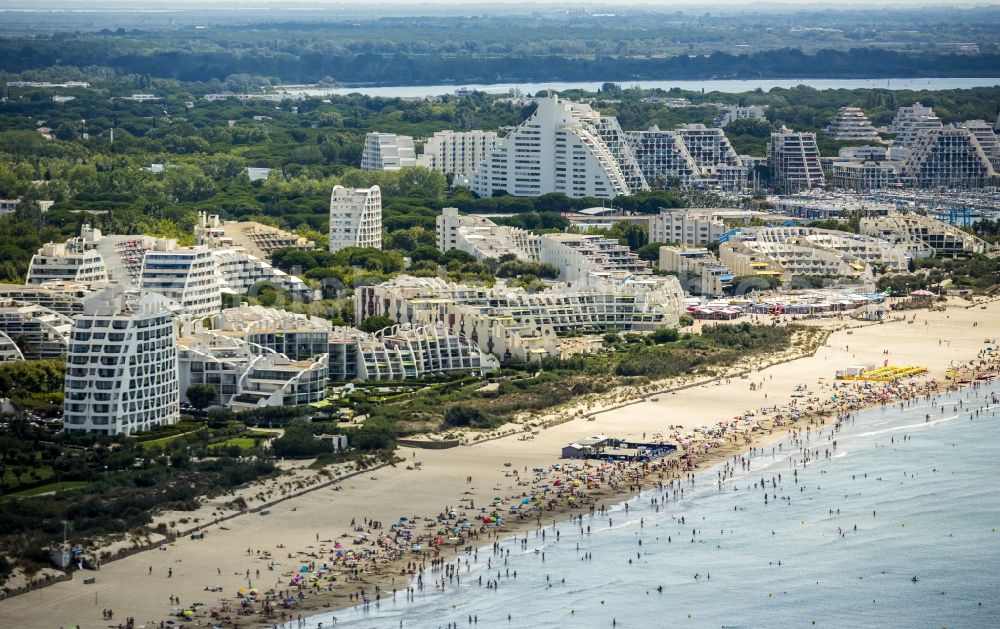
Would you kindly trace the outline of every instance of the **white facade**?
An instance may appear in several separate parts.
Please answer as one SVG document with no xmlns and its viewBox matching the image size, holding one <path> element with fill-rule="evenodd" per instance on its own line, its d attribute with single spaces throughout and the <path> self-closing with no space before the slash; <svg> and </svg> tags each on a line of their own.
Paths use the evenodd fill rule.
<svg viewBox="0 0 1000 629">
<path fill-rule="evenodd" d="M 432 325 L 416 326 L 408 324 L 396 325 L 370 335 L 354 328 L 334 328 L 329 339 L 330 371 L 331 379 L 339 381 L 393 381 L 451 372 L 467 372 L 486 373 L 499 368 L 499 361 L 491 355 L 482 352 L 476 343 L 450 331 L 441 321 Z"/>
<path fill-rule="evenodd" d="M 272 285 L 283 291 L 293 300 L 308 301 L 312 299 L 312 290 L 298 277 L 290 275 L 253 255 L 237 249 L 211 250 L 215 265 L 222 278 L 221 291 L 243 295 L 250 293 L 254 286 L 262 283 Z"/>
<path fill-rule="evenodd" d="M 382 208 L 380 187 L 376 186 L 369 188 L 354 189 L 337 185 L 332 189 L 330 206 L 329 251 L 335 252 L 348 247 L 358 247 L 382 249 Z"/>
<path fill-rule="evenodd" d="M 490 196 L 496 191 L 503 191 L 516 196 L 537 196 L 552 192 L 561 192 L 572 198 L 585 197 L 612 198 L 633 193 L 646 188 L 634 164 L 627 159 L 630 152 L 616 123 L 585 105 L 550 97 L 539 99 L 537 110 L 506 137 L 498 140 L 488 159 L 472 175 L 472 189 L 482 196 Z M 610 146 L 602 135 L 603 131 L 611 142 Z M 639 189 L 629 185 L 630 178 Z"/>
<path fill-rule="evenodd" d="M 28 359 L 50 359 L 62 357 L 67 353 L 73 320 L 66 316 L 39 305 L 17 301 L 0 299 L 0 333 L 13 340 L 22 342 L 21 357 Z"/>
<path fill-rule="evenodd" d="M 216 267 L 212 252 L 206 247 L 178 247 L 175 240 L 158 240 L 153 248 L 146 252 L 142 264 L 140 289 L 144 292 L 151 292 L 159 294 L 178 303 L 186 314 L 199 318 L 211 315 L 221 310 L 221 292 L 223 281 Z"/>
<path fill-rule="evenodd" d="M 591 285 L 608 281 L 617 282 L 623 281 L 634 275 L 649 275 L 649 266 L 634 253 L 616 241 L 593 234 L 567 234 L 561 233 L 537 235 L 522 229 L 497 225 L 484 217 L 459 215 L 456 208 L 445 208 L 436 221 L 438 244 L 440 250 L 459 249 L 479 259 L 496 258 L 505 255 L 513 255 L 520 259 L 552 264 L 559 268 L 561 281 Z"/>
<path fill-rule="evenodd" d="M 713 121 L 712 126 L 722 128 L 735 121 L 747 119 L 765 121 L 767 106 L 744 106 L 733 105 L 722 107 L 719 113 Z"/>
<path fill-rule="evenodd" d="M 805 189 L 823 187 L 825 182 L 815 135 L 814 133 L 796 133 L 784 128 L 781 132 L 772 133 L 768 151 L 768 164 L 771 170 L 771 177 L 774 184 L 780 186 L 787 192 L 794 192 Z"/>
<path fill-rule="evenodd" d="M 920 188 L 978 188 L 996 184 L 998 175 L 989 157 L 980 145 L 976 136 L 969 128 L 948 127 L 921 130 L 899 168 L 900 178 L 905 184 Z"/>
<path fill-rule="evenodd" d="M 627 247 L 615 240 L 592 234 L 553 233 L 542 235 L 539 241 L 540 247 L 538 261 L 556 266 L 560 272 L 559 278 L 562 282 L 590 286 L 626 281 L 634 276 L 650 275 L 651 270 L 647 262 L 641 259 Z"/>
<path fill-rule="evenodd" d="M 65 316 L 72 317 L 83 311 L 83 299 L 105 284 L 96 285 L 70 282 L 53 281 L 38 285 L 0 284 L 0 300 L 10 300 L 39 305 Z"/>
<path fill-rule="evenodd" d="M 916 143 L 919 133 L 925 129 L 940 129 L 943 125 L 939 117 L 934 114 L 932 108 L 924 106 L 918 102 L 911 106 L 899 108 L 895 117 L 889 128 L 890 132 L 896 134 L 890 149 L 890 158 L 895 161 L 902 161 L 906 159 L 912 146 Z"/>
<path fill-rule="evenodd" d="M 64 389 L 64 426 L 66 431 L 82 431 L 108 435 L 123 434 L 128 435 L 176 423 L 179 416 L 179 393 L 175 325 L 171 302 L 163 296 L 152 294 L 144 295 L 133 308 L 125 308 L 122 291 L 109 288 L 85 300 L 84 313 L 77 317 L 72 331 Z"/>
<path fill-rule="evenodd" d="M 178 361 L 181 398 L 186 399 L 187 388 L 193 384 L 205 384 L 214 387 L 219 395 L 214 404 L 235 409 L 246 409 L 270 406 L 296 406 L 319 402 L 326 398 L 328 375 L 328 357 L 326 353 L 304 360 L 292 360 L 282 354 L 274 352 L 258 352 L 246 341 L 233 337 L 206 332 L 179 338 Z"/>
<path fill-rule="evenodd" d="M 1000 141 L 995 133 L 989 124 L 982 120 L 969 120 L 955 126 L 968 129 L 976 139 L 979 145 L 993 166 L 994 170 L 1000 171 Z"/>
<path fill-rule="evenodd" d="M 663 209 L 659 214 L 652 217 L 649 228 L 649 242 L 671 243 L 689 245 L 705 245 L 716 242 L 727 230 L 726 225 L 721 221 L 714 218 L 710 209 L 702 211 L 692 211 L 688 209 Z"/>
<path fill-rule="evenodd" d="M 936 256 L 968 255 L 974 253 L 986 253 L 994 249 L 988 243 L 956 227 L 926 216 L 908 213 L 876 217 L 862 218 L 860 222 L 860 233 L 884 240 L 903 249 L 915 257 Z"/>
<path fill-rule="evenodd" d="M 599 332 L 610 328 L 643 331 L 676 326 L 683 307 L 684 294 L 676 277 L 642 280 L 616 285 L 606 283 L 596 286 L 574 287 L 560 284 L 538 293 L 531 293 L 499 283 L 492 288 L 447 283 L 437 278 L 420 278 L 401 276 L 383 284 L 358 287 L 355 292 L 356 319 L 361 320 L 372 315 L 383 315 L 401 324 L 408 323 L 415 326 L 435 325 L 441 321 L 451 332 L 476 342 L 483 351 L 491 353 L 502 362 L 518 362 L 538 360 L 558 353 L 557 333 Z"/>
<path fill-rule="evenodd" d="M 328 352 L 327 345 L 332 326 L 329 320 L 267 307 L 242 303 L 239 307 L 226 309 L 212 318 L 210 329 L 217 334 L 240 339 L 247 342 L 253 351 L 260 353 L 272 352 L 283 354 L 294 360 L 303 360 Z"/>
<path fill-rule="evenodd" d="M 27 283 L 36 284 L 53 281 L 79 282 L 83 283 L 116 282 L 123 284 L 128 290 L 137 288 L 143 257 L 146 251 L 154 246 L 157 239 L 149 236 L 135 235 L 105 235 L 97 228 L 84 224 L 81 229 L 81 234 L 61 244 L 49 243 L 43 246 L 33 259 L 29 270 Z"/>
<path fill-rule="evenodd" d="M 755 241 L 730 241 L 720 246 L 720 260 L 738 276 L 764 274 L 838 276 L 857 276 L 865 269 L 863 264 L 860 268 L 851 264 L 835 252 L 806 246 L 781 243 L 770 243 Z"/>
<path fill-rule="evenodd" d="M 838 159 L 849 161 L 884 161 L 888 159 L 889 151 L 887 147 L 883 146 L 847 146 L 838 149 Z"/>
<path fill-rule="evenodd" d="M 72 241 L 65 243 L 45 243 L 31 259 L 26 280 L 27 284 L 40 284 L 51 281 L 65 281 L 90 283 L 107 282 L 109 278 L 103 257 L 97 250 L 80 248 Z"/>
<path fill-rule="evenodd" d="M 864 265 L 897 272 L 904 272 L 908 269 L 909 256 L 905 250 L 879 238 L 842 231 L 795 226 L 783 226 L 781 227 L 764 227 L 745 230 L 742 235 L 745 239 L 751 235 L 756 242 L 818 249 L 833 252 L 860 272 Z"/>
<path fill-rule="evenodd" d="M 654 125 L 646 131 L 628 131 L 627 136 L 638 165 L 646 179 L 653 187 L 662 187 L 672 179 L 677 179 L 682 187 L 706 186 L 720 188 L 724 190 L 738 190 L 746 186 L 747 168 L 735 151 L 721 128 L 710 128 L 700 124 L 689 124 L 673 131 L 662 131 Z"/>
<path fill-rule="evenodd" d="M 682 187 L 691 187 L 700 175 L 700 169 L 684 143 L 683 139 L 675 131 L 662 131 L 655 125 L 644 131 L 628 131 L 627 136 L 638 164 L 649 184 L 654 187 L 662 187 L 671 179 L 678 179 Z"/>
<path fill-rule="evenodd" d="M 416 159 L 416 165 L 421 166 L 447 174 L 453 174 L 457 180 L 468 178 L 491 153 L 498 139 L 497 133 L 490 131 L 475 130 L 462 132 L 448 130 L 437 132 L 424 143 L 421 155 Z"/>
<path fill-rule="evenodd" d="M 366 134 L 365 143 L 362 155 L 361 169 L 365 171 L 392 170 L 416 166 L 416 157 L 413 138 L 409 136 L 399 135 L 388 133 L 371 132 Z"/>
<path fill-rule="evenodd" d="M 443 208 L 441 215 L 436 218 L 437 247 L 443 252 L 453 249 L 464 251 L 479 260 L 490 258 L 498 258 L 504 255 L 513 255 L 522 260 L 538 260 L 540 253 L 540 236 L 519 228 L 497 225 L 492 221 L 484 217 L 471 215 L 460 215 L 457 208 Z"/>
<path fill-rule="evenodd" d="M 690 293 L 716 297 L 722 295 L 733 279 L 733 273 L 719 259 L 708 250 L 703 248 L 672 247 L 664 246 L 659 249 L 659 266 L 662 271 L 674 272 L 678 274 L 681 284 Z"/>
<path fill-rule="evenodd" d="M 856 107 L 841 107 L 836 116 L 824 130 L 825 135 L 832 140 L 845 141 L 880 141 L 880 137 L 876 131 L 874 126 L 862 110 Z"/>
<path fill-rule="evenodd" d="M 864 162 L 835 162 L 832 167 L 833 183 L 834 188 L 841 190 L 852 190 L 860 192 L 885 189 L 896 183 L 897 176 L 895 163 L 886 161 L 882 162 L 868 161 Z"/>
</svg>

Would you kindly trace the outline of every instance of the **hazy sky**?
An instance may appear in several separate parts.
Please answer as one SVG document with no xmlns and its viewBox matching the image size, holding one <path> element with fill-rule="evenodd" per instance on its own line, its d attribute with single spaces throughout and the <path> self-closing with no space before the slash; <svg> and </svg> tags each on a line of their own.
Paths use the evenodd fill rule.
<svg viewBox="0 0 1000 629">
<path fill-rule="evenodd" d="M 434 5 L 455 4 L 470 7 L 503 4 L 516 4 L 528 6 L 565 5 L 581 8 L 641 6 L 668 11 L 673 6 L 689 8 L 698 6 L 708 8 L 736 7 L 761 9 L 777 7 L 788 8 L 800 7 L 804 5 L 824 5 L 833 8 L 851 5 L 853 9 L 862 6 L 878 9 L 893 6 L 993 6 L 1000 5 L 1000 0 L 798 0 L 787 1 L 717 0 L 670 0 L 666 2 L 655 2 L 631 0 L 542 0 L 538 2 L 529 2 L 525 0 L 109 0 L 0 0 L 0 9 L 9 8 L 40 10 L 64 8 L 102 10 L 121 8 L 141 9 L 145 8 L 226 7 L 250 6 L 263 7 L 337 5 L 343 6 L 390 5 Z"/>
</svg>

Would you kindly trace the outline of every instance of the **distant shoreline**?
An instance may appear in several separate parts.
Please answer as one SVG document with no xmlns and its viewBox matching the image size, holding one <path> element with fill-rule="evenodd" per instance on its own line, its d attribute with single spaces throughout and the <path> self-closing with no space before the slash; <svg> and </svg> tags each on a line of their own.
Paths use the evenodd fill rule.
<svg viewBox="0 0 1000 629">
<path fill-rule="evenodd" d="M 550 89 L 558 90 L 581 89 L 588 91 L 597 91 L 603 83 L 614 83 L 624 88 L 639 86 L 645 89 L 670 89 L 675 87 L 683 90 L 730 93 L 750 92 L 757 89 L 790 88 L 802 85 L 820 90 L 833 89 L 862 89 L 929 90 L 968 89 L 1000 85 L 1000 77 L 914 77 L 868 78 L 761 78 L 682 80 L 627 79 L 591 81 L 547 81 L 479 83 L 398 84 L 376 83 L 351 83 L 328 87 L 294 84 L 276 87 L 277 93 L 316 96 L 360 93 L 372 96 L 397 97 L 438 96 L 454 94 L 458 89 L 503 93 L 515 89 L 526 95 L 532 95 L 539 90 Z"/>
</svg>

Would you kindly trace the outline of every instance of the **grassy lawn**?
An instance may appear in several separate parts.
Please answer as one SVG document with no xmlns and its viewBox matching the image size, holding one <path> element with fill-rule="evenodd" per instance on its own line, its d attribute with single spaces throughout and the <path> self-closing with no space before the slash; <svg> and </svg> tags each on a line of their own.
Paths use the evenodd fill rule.
<svg viewBox="0 0 1000 629">
<path fill-rule="evenodd" d="M 237 446 L 244 450 L 249 450 L 256 447 L 257 440 L 250 437 L 234 437 L 221 442 L 212 444 L 207 448 L 212 449 L 234 446 Z"/>
<path fill-rule="evenodd" d="M 82 487 L 89 484 L 83 481 L 65 481 L 63 482 L 51 483 L 11 494 L 7 497 L 26 497 L 35 496 L 51 492 L 68 490 Z"/>
<path fill-rule="evenodd" d="M 183 433 L 149 441 L 139 442 L 137 445 L 144 449 L 156 446 L 161 446 L 165 444 L 175 440 L 187 433 Z"/>
<path fill-rule="evenodd" d="M 19 476 L 15 472 L 12 466 L 6 466 L 3 478 L 3 486 L 6 490 L 15 489 L 19 486 L 49 479 L 54 477 L 55 475 L 51 467 L 47 466 L 43 466 L 31 468 Z"/>
</svg>

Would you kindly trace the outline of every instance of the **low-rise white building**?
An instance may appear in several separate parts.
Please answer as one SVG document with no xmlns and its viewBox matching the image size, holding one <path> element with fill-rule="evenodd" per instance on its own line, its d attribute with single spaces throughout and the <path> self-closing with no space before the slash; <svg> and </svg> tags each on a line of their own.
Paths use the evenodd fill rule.
<svg viewBox="0 0 1000 629">
<path fill-rule="evenodd" d="M 897 176 L 895 163 L 886 161 L 880 162 L 867 161 L 863 162 L 835 162 L 832 167 L 833 188 L 840 190 L 851 190 L 861 192 L 886 189 L 895 184 L 897 180 Z"/>
<path fill-rule="evenodd" d="M 27 359 L 51 359 L 63 357 L 68 352 L 70 333 L 74 322 L 71 318 L 39 305 L 0 298 L 0 333 L 19 344 L 21 357 Z"/>
<path fill-rule="evenodd" d="M 0 300 L 9 300 L 38 305 L 51 310 L 57 313 L 71 318 L 83 311 L 83 299 L 97 290 L 107 285 L 57 281 L 40 284 L 0 284 Z"/>
<path fill-rule="evenodd" d="M 659 266 L 662 271 L 677 273 L 682 286 L 690 293 L 714 297 L 721 296 L 730 285 L 734 277 L 731 271 L 708 249 L 699 248 L 662 246 L 659 251 Z"/>
<path fill-rule="evenodd" d="M 749 106 L 730 105 L 721 107 L 719 113 L 712 123 L 712 127 L 722 128 L 738 120 L 753 120 L 766 121 L 766 116 L 767 106 L 753 105 Z"/>
<path fill-rule="evenodd" d="M 476 343 L 462 336 L 453 333 L 439 320 L 431 325 L 415 326 L 408 323 L 390 327 L 372 334 L 365 333 L 354 328 L 334 328 L 329 335 L 330 378 L 339 381 L 393 381 L 454 372 L 486 373 L 499 368 L 499 361 L 492 355 L 482 352 Z"/>
<path fill-rule="evenodd" d="M 120 287 L 106 289 L 84 300 L 84 312 L 77 317 L 72 327 L 64 389 L 64 428 L 68 431 L 91 432 L 104 435 L 133 434 L 176 423 L 179 416 L 179 392 L 174 315 L 177 306 L 161 294 L 146 294 L 133 306 L 127 307 Z"/>
<path fill-rule="evenodd" d="M 617 285 L 607 282 L 597 285 L 580 286 L 556 285 L 542 292 L 532 293 L 500 283 L 491 288 L 452 284 L 436 278 L 420 278 L 401 276 L 383 284 L 358 287 L 355 292 L 356 319 L 360 321 L 369 316 L 383 315 L 400 324 L 423 326 L 443 323 L 451 333 L 467 338 L 505 363 L 537 360 L 558 353 L 557 334 L 576 332 L 594 333 L 612 329 L 644 331 L 676 326 L 683 306 L 683 290 L 675 277 L 641 279 Z"/>
<path fill-rule="evenodd" d="M 836 253 L 855 268 L 859 266 L 859 262 L 879 270 L 887 270 L 897 272 L 905 272 L 908 268 L 910 257 L 906 250 L 877 237 L 842 231 L 796 226 L 782 226 L 778 227 L 764 227 L 745 230 L 740 234 L 744 240 L 751 238 L 758 242 L 820 249 Z"/>
<path fill-rule="evenodd" d="M 247 342 L 254 351 L 264 352 L 268 351 L 283 354 L 294 360 L 303 360 L 328 351 L 327 344 L 332 326 L 329 320 L 318 317 L 295 313 L 280 309 L 242 303 L 239 307 L 226 309 L 212 317 L 209 329 L 216 334 L 235 337 Z"/>
<path fill-rule="evenodd" d="M 252 221 L 224 221 L 217 215 L 210 215 L 205 212 L 199 212 L 199 219 L 194 228 L 196 245 L 206 245 L 213 249 L 223 249 L 232 248 L 244 250 L 249 254 L 261 259 L 269 259 L 274 252 L 281 248 L 311 249 L 315 247 L 315 243 L 303 237 L 276 227 Z"/>
<path fill-rule="evenodd" d="M 649 226 L 649 242 L 672 243 L 694 246 L 715 243 L 727 230 L 726 224 L 714 217 L 715 210 L 708 208 L 679 208 L 677 209 L 662 209 L 658 215 L 653 216 Z"/>
<path fill-rule="evenodd" d="M 186 399 L 188 387 L 194 384 L 204 384 L 214 387 L 219 394 L 214 404 L 238 410 L 243 410 L 268 406 L 297 406 L 319 402 L 325 399 L 328 376 L 328 356 L 325 352 L 305 360 L 293 360 L 282 354 L 271 351 L 260 351 L 245 341 L 232 336 L 203 332 L 182 337 L 178 340 L 178 357 L 181 398 Z"/>
<path fill-rule="evenodd" d="M 313 291 L 298 276 L 290 275 L 253 255 L 237 249 L 222 249 L 211 251 L 214 262 L 223 282 L 221 288 L 223 292 L 241 295 L 251 294 L 262 286 L 269 285 L 277 288 L 284 292 L 291 301 L 312 301 Z"/>
<path fill-rule="evenodd" d="M 522 229 L 497 225 L 485 217 L 460 215 L 456 208 L 445 208 L 436 220 L 438 245 L 441 250 L 458 249 L 480 259 L 512 255 L 522 260 L 531 260 L 555 265 L 560 271 L 559 279 L 564 282 L 594 284 L 606 281 L 619 281 L 631 275 L 646 275 L 651 272 L 649 265 L 626 247 L 613 240 L 594 234 L 560 233 L 537 235 Z"/>
<path fill-rule="evenodd" d="M 884 240 L 906 251 L 914 257 L 940 256 L 944 257 L 986 253 L 994 249 L 990 244 L 959 228 L 923 215 L 908 213 L 898 213 L 885 216 L 861 218 L 859 231 L 863 234 Z"/>
</svg>

